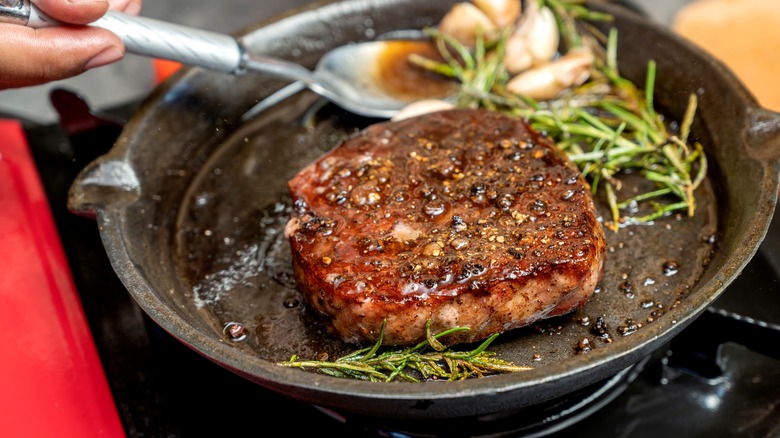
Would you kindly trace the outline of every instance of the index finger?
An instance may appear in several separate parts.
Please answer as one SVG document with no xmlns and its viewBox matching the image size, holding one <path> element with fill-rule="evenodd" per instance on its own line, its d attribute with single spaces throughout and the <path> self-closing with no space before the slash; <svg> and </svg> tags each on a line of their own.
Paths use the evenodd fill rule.
<svg viewBox="0 0 780 438">
<path fill-rule="evenodd" d="M 55 19 L 65 23 L 82 25 L 92 22 L 102 17 L 109 8 L 109 2 L 106 0 L 80 0 L 71 2 L 67 0 L 30 0 L 34 5 L 38 7 L 41 11 Z"/>
</svg>

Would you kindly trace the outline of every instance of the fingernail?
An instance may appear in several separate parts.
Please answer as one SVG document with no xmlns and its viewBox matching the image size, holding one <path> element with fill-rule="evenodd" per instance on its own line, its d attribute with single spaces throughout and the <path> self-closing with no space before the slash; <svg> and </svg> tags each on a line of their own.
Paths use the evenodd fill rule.
<svg viewBox="0 0 780 438">
<path fill-rule="evenodd" d="M 111 47 L 107 48 L 91 59 L 90 59 L 85 66 L 86 69 L 90 69 L 103 66 L 117 61 L 123 58 L 124 55 L 122 51 L 117 48 L 118 47 Z"/>
</svg>

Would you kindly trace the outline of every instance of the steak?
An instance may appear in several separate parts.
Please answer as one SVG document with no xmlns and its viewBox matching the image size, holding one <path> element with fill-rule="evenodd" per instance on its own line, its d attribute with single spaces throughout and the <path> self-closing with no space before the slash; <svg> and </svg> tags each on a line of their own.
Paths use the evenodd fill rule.
<svg viewBox="0 0 780 438">
<path fill-rule="evenodd" d="M 441 340 L 450 344 L 477 341 L 498 333 L 575 310 L 588 301 L 601 278 L 605 252 L 604 234 L 596 215 L 590 188 L 578 170 L 551 142 L 518 118 L 486 110 L 457 109 L 432 113 L 400 121 L 377 123 L 348 138 L 288 181 L 294 209 L 284 232 L 290 241 L 296 282 L 308 307 L 325 316 L 327 326 L 346 342 L 377 342 L 385 320 L 384 345 L 409 345 L 425 340 L 426 324 L 430 319 L 432 334 L 458 326 L 470 327 Z"/>
</svg>

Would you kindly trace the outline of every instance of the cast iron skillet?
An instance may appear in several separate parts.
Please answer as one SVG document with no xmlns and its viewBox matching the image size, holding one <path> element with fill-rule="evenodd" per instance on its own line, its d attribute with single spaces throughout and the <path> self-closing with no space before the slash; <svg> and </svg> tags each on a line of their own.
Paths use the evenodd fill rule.
<svg viewBox="0 0 780 438">
<path fill-rule="evenodd" d="M 296 353 L 306 358 L 327 353 L 331 359 L 351 348 L 331 339 L 305 309 L 292 282 L 287 243 L 280 234 L 288 208 L 286 181 L 301 167 L 357 129 L 378 121 L 353 117 L 305 92 L 285 100 L 254 120 L 242 123 L 241 114 L 285 84 L 263 76 L 234 77 L 195 69 L 183 71 L 156 90 L 128 123 L 112 151 L 89 165 L 72 185 L 68 206 L 76 213 L 95 216 L 112 265 L 138 304 L 165 330 L 204 356 L 258 384 L 304 402 L 368 416 L 416 419 L 467 417 L 508 411 L 550 400 L 616 374 L 653 352 L 697 317 L 744 268 L 765 235 L 776 201 L 780 147 L 780 116 L 763 109 L 729 71 L 708 56 L 663 29 L 620 7 L 601 5 L 615 16 L 620 41 L 619 64 L 623 75 L 642 85 L 648 60 L 657 60 L 656 102 L 671 119 L 681 119 L 690 92 L 699 95 L 699 110 L 693 132 L 709 154 L 710 178 L 698 194 L 700 204 L 695 217 L 668 217 L 653 226 L 629 227 L 608 235 L 608 268 L 598 294 L 579 312 L 502 335 L 490 348 L 515 363 L 535 367 L 531 371 L 456 382 L 378 383 L 340 379 L 276 365 Z M 437 23 L 453 2 L 396 0 L 333 2 L 293 13 L 245 31 L 245 40 L 252 50 L 295 60 L 311 67 L 326 49 L 400 29 L 418 29 Z M 246 336 L 239 341 L 231 339 L 224 328 L 232 322 L 246 326 Z M 581 339 L 589 338 L 591 351 L 581 350 Z"/>
</svg>

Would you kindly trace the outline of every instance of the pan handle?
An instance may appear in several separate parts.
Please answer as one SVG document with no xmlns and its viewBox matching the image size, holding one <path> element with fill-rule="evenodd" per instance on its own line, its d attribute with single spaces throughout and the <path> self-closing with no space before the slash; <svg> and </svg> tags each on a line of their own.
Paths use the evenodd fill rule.
<svg viewBox="0 0 780 438">
<path fill-rule="evenodd" d="M 140 197 L 141 189 L 139 180 L 133 168 L 127 161 L 103 156 L 90 164 L 82 170 L 69 190 L 67 204 L 70 211 L 79 215 L 94 218 L 97 211 L 105 208 L 109 199 L 112 206 L 126 205 L 135 202 Z"/>
<path fill-rule="evenodd" d="M 747 152 L 752 156 L 763 161 L 774 162 L 780 172 L 780 113 L 775 112 L 764 108 L 758 108 L 749 114 L 749 132 L 750 140 Z"/>
</svg>

